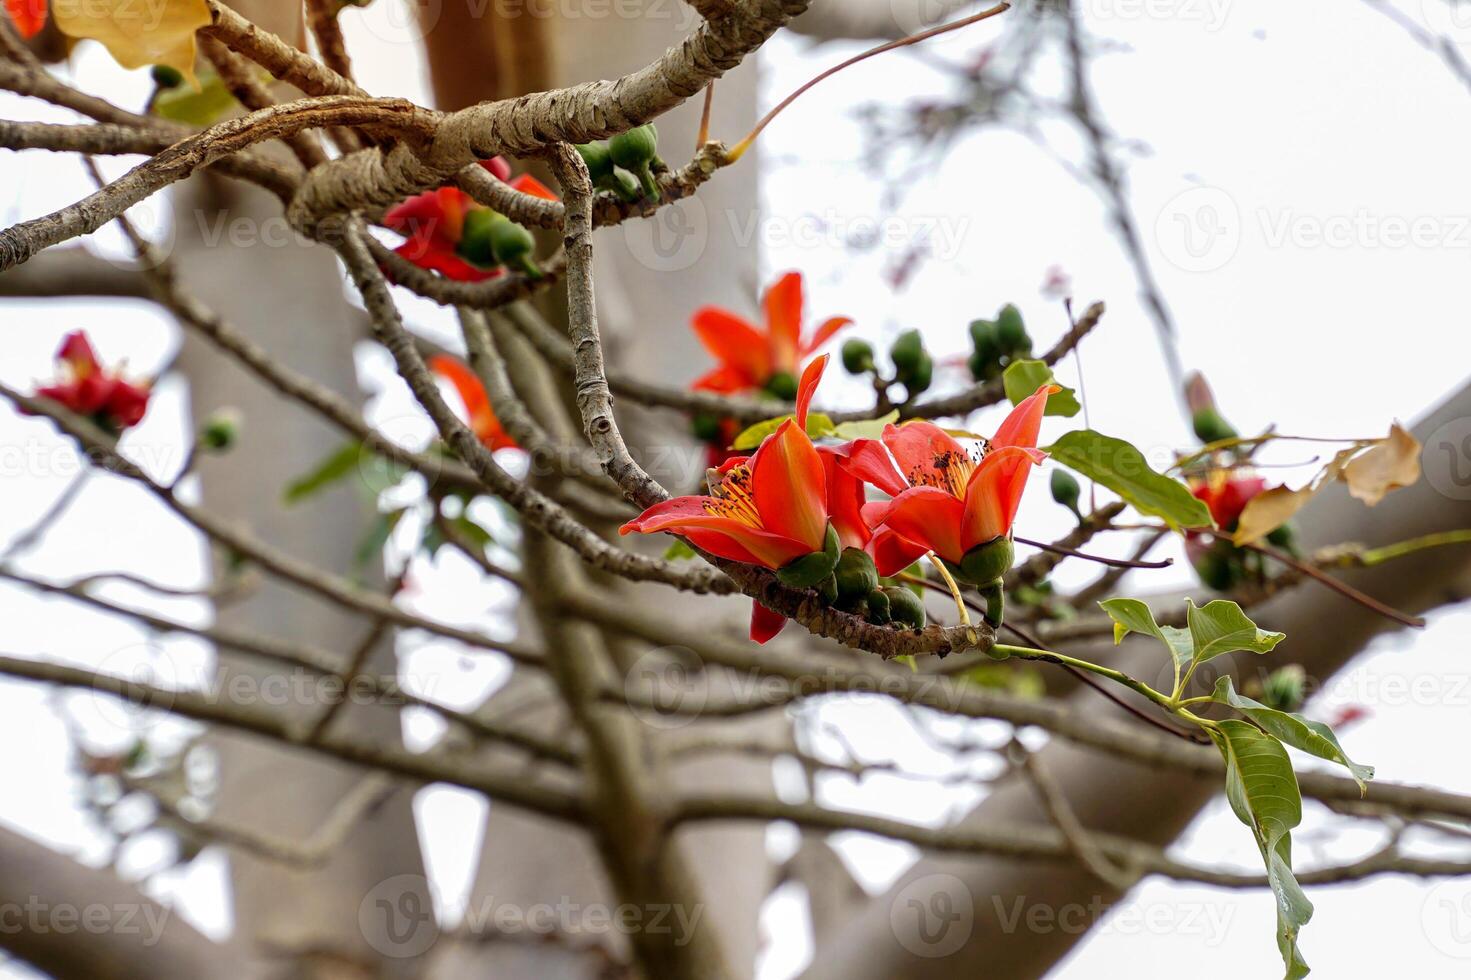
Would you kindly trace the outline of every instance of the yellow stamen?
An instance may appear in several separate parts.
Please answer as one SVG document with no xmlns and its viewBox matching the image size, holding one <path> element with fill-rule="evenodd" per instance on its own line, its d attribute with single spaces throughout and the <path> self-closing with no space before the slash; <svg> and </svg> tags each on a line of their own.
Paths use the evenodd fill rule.
<svg viewBox="0 0 1471 980">
<path fill-rule="evenodd" d="M 746 466 L 736 466 L 722 476 L 719 482 L 711 486 L 711 494 L 714 499 L 703 505 L 707 513 L 734 519 L 754 528 L 761 528 L 763 524 L 755 504 L 750 485 L 750 469 Z"/>
</svg>

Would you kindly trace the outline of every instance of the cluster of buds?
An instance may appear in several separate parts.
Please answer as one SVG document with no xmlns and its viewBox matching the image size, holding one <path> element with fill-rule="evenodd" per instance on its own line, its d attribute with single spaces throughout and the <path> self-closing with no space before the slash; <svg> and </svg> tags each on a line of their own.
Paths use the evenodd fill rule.
<svg viewBox="0 0 1471 980">
<path fill-rule="evenodd" d="M 1032 353 L 1032 341 L 1026 330 L 1022 314 L 1015 305 L 1007 304 L 999 311 L 994 320 L 979 319 L 972 321 L 969 327 L 973 350 L 968 362 L 973 379 L 978 382 L 992 380 L 1001 376 L 1007 366 L 1014 361 L 1029 358 Z"/>
<path fill-rule="evenodd" d="M 658 133 L 654 124 L 646 124 L 617 135 L 606 141 L 578 145 L 576 149 L 583 158 L 595 189 L 612 192 L 626 202 L 633 203 L 645 199 L 660 201 L 661 194 L 654 172 L 666 168 L 658 153 Z"/>
<path fill-rule="evenodd" d="M 851 339 L 842 346 L 841 355 L 843 366 L 852 375 L 871 374 L 877 385 L 886 388 L 892 382 L 905 387 L 905 401 L 911 401 L 932 385 L 935 363 L 933 357 L 925 347 L 920 331 L 911 329 L 901 333 L 890 345 L 889 358 L 893 367 L 893 376 L 887 379 L 881 376 L 872 345 L 862 339 Z"/>
</svg>

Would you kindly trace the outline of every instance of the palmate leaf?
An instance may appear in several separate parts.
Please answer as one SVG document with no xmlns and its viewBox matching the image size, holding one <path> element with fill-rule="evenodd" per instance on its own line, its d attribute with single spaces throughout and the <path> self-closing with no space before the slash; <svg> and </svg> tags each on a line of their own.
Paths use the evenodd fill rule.
<svg viewBox="0 0 1471 980">
<path fill-rule="evenodd" d="M 1238 710 L 1266 731 L 1288 745 L 1347 768 L 1363 792 L 1366 788 L 1365 783 L 1374 777 L 1374 767 L 1355 763 L 1348 758 L 1332 729 L 1324 723 L 1310 720 L 1299 714 L 1279 711 L 1237 693 L 1229 677 L 1220 677 L 1213 695 L 1214 700 Z"/>
<path fill-rule="evenodd" d="M 1282 743 L 1245 721 L 1225 720 L 1211 733 L 1226 762 L 1226 795 L 1234 813 L 1253 831 L 1277 905 L 1277 943 L 1285 964 L 1285 980 L 1299 980 L 1310 972 L 1296 944 L 1299 932 L 1312 916 L 1313 908 L 1291 871 L 1291 832 L 1301 821 L 1301 798 L 1294 771 Z"/>
</svg>

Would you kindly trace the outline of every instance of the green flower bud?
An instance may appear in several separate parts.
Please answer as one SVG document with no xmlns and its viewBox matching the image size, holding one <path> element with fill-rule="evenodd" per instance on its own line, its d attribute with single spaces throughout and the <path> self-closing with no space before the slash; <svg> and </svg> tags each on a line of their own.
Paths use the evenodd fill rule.
<svg viewBox="0 0 1471 980">
<path fill-rule="evenodd" d="M 891 621 L 898 625 L 911 627 L 917 630 L 924 628 L 927 622 L 927 616 L 922 600 L 912 592 L 902 587 L 888 586 L 881 590 L 889 601 L 889 613 Z"/>
<path fill-rule="evenodd" d="M 1305 697 L 1306 679 L 1305 669 L 1301 665 L 1293 664 L 1282 667 L 1267 676 L 1263 685 L 1263 702 L 1269 706 L 1278 710 L 1290 712 L 1298 710 L 1302 705 Z"/>
<path fill-rule="evenodd" d="M 497 216 L 498 220 L 493 221 L 489 227 L 489 240 L 497 263 L 516 269 L 533 278 L 538 278 L 543 274 L 532 258 L 535 247 L 535 239 L 531 232 L 521 225 L 502 216 Z"/>
<path fill-rule="evenodd" d="M 460 240 L 456 247 L 456 252 L 468 261 L 481 267 L 491 267 L 497 264 L 491 237 L 493 224 L 498 220 L 504 220 L 502 216 L 489 208 L 473 208 L 466 213 L 463 220 Z"/>
<path fill-rule="evenodd" d="M 200 427 L 198 441 L 201 447 L 210 452 L 223 452 L 231 448 L 238 439 L 240 427 L 243 421 L 240 412 L 233 408 L 222 408 L 205 418 Z"/>
<path fill-rule="evenodd" d="M 774 397 L 784 401 L 791 401 L 796 398 L 798 391 L 798 380 L 794 375 L 788 372 L 780 371 L 771 375 L 767 380 L 763 390 Z"/>
<path fill-rule="evenodd" d="M 866 598 L 867 617 L 870 622 L 880 625 L 887 624 L 891 618 L 891 603 L 886 591 L 882 589 L 873 589 Z"/>
<path fill-rule="evenodd" d="M 793 588 L 811 588 L 819 585 L 833 574 L 839 560 L 841 547 L 839 538 L 835 529 L 830 524 L 827 529 L 824 550 L 799 557 L 776 571 L 777 577 L 783 584 Z"/>
<path fill-rule="evenodd" d="M 845 602 L 855 602 L 863 598 L 878 587 L 878 578 L 875 566 L 870 556 L 860 548 L 849 547 L 842 551 L 835 572 L 838 597 Z"/>
<path fill-rule="evenodd" d="M 1052 471 L 1050 482 L 1050 488 L 1053 499 L 1058 503 L 1066 507 L 1081 519 L 1079 504 L 1081 489 L 1079 482 L 1072 474 L 1062 468 L 1057 468 Z"/>
<path fill-rule="evenodd" d="M 902 381 L 904 377 L 915 371 L 925 352 L 921 336 L 918 330 L 909 330 L 902 333 L 892 344 L 889 353 L 895 368 L 897 378 Z"/>
<path fill-rule="evenodd" d="M 967 364 L 974 382 L 980 382 L 984 380 L 986 375 L 989 362 L 987 358 L 980 354 L 973 352 L 968 358 Z"/>
<path fill-rule="evenodd" d="M 933 377 L 934 361 L 927 352 L 923 352 L 912 371 L 900 379 L 905 386 L 907 394 L 911 399 L 922 393 L 930 387 Z"/>
<path fill-rule="evenodd" d="M 1238 584 L 1244 576 L 1244 570 L 1235 549 L 1227 542 L 1218 542 L 1210 548 L 1192 559 L 1193 566 L 1202 583 L 1218 592 L 1228 592 Z"/>
<path fill-rule="evenodd" d="M 155 86 L 160 89 L 172 89 L 183 83 L 184 77 L 178 69 L 168 65 L 159 64 L 151 67 L 150 74 Z"/>
<path fill-rule="evenodd" d="M 1004 621 L 1005 607 L 1005 597 L 1004 590 L 999 580 L 986 587 L 978 590 L 981 597 L 986 603 L 987 609 L 985 616 L 986 621 L 994 628 L 1000 628 Z M 1004 659 L 1008 655 L 1003 655 L 997 659 Z"/>
<path fill-rule="evenodd" d="M 1006 571 L 1010 569 L 1014 560 L 1014 549 L 1010 539 L 1003 536 L 974 547 L 964 556 L 960 564 L 961 573 L 967 581 L 979 587 L 983 588 L 999 581 Z"/>
<path fill-rule="evenodd" d="M 641 199 L 642 193 L 637 180 L 624 170 L 615 170 L 612 174 L 596 182 L 597 189 L 613 191 L 621 200 L 630 203 L 636 202 Z"/>
<path fill-rule="evenodd" d="M 839 599 L 839 589 L 834 575 L 830 575 L 821 581 L 816 587 L 819 594 L 828 605 L 835 605 Z"/>
<path fill-rule="evenodd" d="M 1220 414 L 1214 407 L 1205 407 L 1194 413 L 1192 420 L 1194 432 L 1203 443 L 1211 443 L 1236 437 L 1238 433 Z"/>
<path fill-rule="evenodd" d="M 657 132 L 652 125 L 644 125 L 614 136 L 609 142 L 609 150 L 614 163 L 637 177 L 646 195 L 654 200 L 659 200 L 660 192 L 650 166 L 658 160 L 657 147 Z"/>
<path fill-rule="evenodd" d="M 841 347 L 841 358 L 843 366 L 848 373 L 856 375 L 872 372 L 875 368 L 874 353 L 872 346 L 866 341 L 855 338 L 846 341 Z"/>
<path fill-rule="evenodd" d="M 998 335 L 996 322 L 982 319 L 978 319 L 970 322 L 969 329 L 975 354 L 983 360 L 998 359 L 1003 352 Z"/>
<path fill-rule="evenodd" d="M 998 346 L 1002 352 L 1014 358 L 1029 355 L 1033 346 L 1025 328 L 1022 314 L 1015 305 L 1009 304 L 1000 309 L 996 322 L 996 335 Z"/>
<path fill-rule="evenodd" d="M 614 163 L 609 149 L 606 144 L 599 142 L 576 145 L 575 148 L 583 160 L 588 170 L 591 181 L 595 184 L 612 176 L 615 170 Z"/>
<path fill-rule="evenodd" d="M 695 438 L 703 442 L 715 442 L 721 438 L 722 423 L 719 417 L 709 413 L 702 412 L 694 415 L 691 421 L 691 431 Z"/>
</svg>

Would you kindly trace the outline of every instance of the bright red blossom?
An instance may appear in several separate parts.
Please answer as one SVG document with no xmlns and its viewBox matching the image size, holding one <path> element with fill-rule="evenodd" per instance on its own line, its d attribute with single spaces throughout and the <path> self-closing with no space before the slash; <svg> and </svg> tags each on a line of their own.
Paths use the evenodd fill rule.
<svg viewBox="0 0 1471 980">
<path fill-rule="evenodd" d="M 1267 487 L 1262 477 L 1251 475 L 1231 475 L 1223 473 L 1213 473 L 1210 477 L 1193 485 L 1191 490 L 1195 496 L 1206 504 L 1216 525 L 1225 531 L 1234 528 L 1247 504 Z"/>
<path fill-rule="evenodd" d="M 66 335 L 55 357 L 63 378 L 54 384 L 38 387 L 36 395 L 53 401 L 76 413 L 89 417 L 108 430 L 120 431 L 138 424 L 146 413 L 150 392 L 148 384 L 126 381 L 120 374 L 106 370 L 100 364 L 84 332 L 76 331 Z"/>
<path fill-rule="evenodd" d="M 864 505 L 863 515 L 874 536 L 868 547 L 881 575 L 893 574 L 929 551 L 957 565 L 972 548 L 1009 534 L 1032 466 L 1046 456 L 1035 446 L 1048 396 L 1060 388 L 1045 385 L 1013 409 L 984 449 L 972 453 L 942 429 L 924 420 L 886 428 L 880 440 L 857 440 L 845 449 L 842 465 L 850 474 L 890 494 L 892 500 Z"/>
<path fill-rule="evenodd" d="M 819 348 L 853 320 L 847 317 L 830 317 L 808 336 L 802 336 L 803 280 L 799 272 L 789 272 L 770 287 L 764 296 L 765 328 L 759 328 L 740 316 L 720 307 L 706 306 L 695 312 L 691 327 L 708 350 L 721 364 L 695 381 L 694 389 L 731 394 L 763 389 L 774 375 L 785 373 L 795 377 L 802 369 L 802 360 Z"/>
<path fill-rule="evenodd" d="M 465 259 L 458 251 L 464 228 L 465 217 L 471 210 L 487 210 L 458 187 L 446 186 L 411 197 L 390 209 L 384 214 L 383 225 L 405 236 L 407 240 L 393 251 L 413 264 L 457 281 L 477 282 L 495 278 L 503 274 L 501 267 L 482 267 Z M 556 201 L 556 195 L 536 178 L 528 173 L 510 179 L 508 165 L 502 157 L 481 161 L 481 166 L 514 189 L 534 197 Z"/>
<path fill-rule="evenodd" d="M 621 527 L 619 533 L 668 531 L 685 537 L 692 545 L 726 559 L 778 569 L 801 557 L 824 549 L 829 519 L 827 464 L 805 431 L 810 402 L 829 358 L 825 355 L 809 364 L 800 381 L 795 414 L 763 441 L 752 456 L 731 458 L 711 475 L 710 494 L 672 498 L 655 505 Z M 751 637 L 763 643 L 779 632 L 786 619 L 756 603 L 753 608 Z"/>
<path fill-rule="evenodd" d="M 47 17 L 47 0 L 5 0 L 5 7 L 23 38 L 31 38 L 43 28 Z"/>
<path fill-rule="evenodd" d="M 448 382 L 454 387 L 465 407 L 469 426 L 483 445 L 494 451 L 507 448 L 517 448 L 516 444 L 501 426 L 490 405 L 488 397 L 480 380 L 464 363 L 453 357 L 445 355 L 435 355 L 429 359 L 428 366 L 435 375 Z"/>
</svg>

